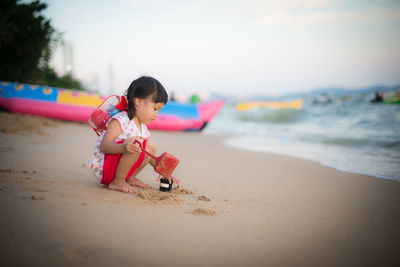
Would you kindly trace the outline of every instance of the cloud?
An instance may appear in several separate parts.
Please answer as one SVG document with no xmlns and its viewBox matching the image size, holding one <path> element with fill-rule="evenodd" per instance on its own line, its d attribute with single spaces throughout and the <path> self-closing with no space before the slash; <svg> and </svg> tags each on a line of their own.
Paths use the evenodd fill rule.
<svg viewBox="0 0 400 267">
<path fill-rule="evenodd" d="M 334 6 L 337 1 L 329 0 L 289 0 L 283 1 L 285 0 L 281 1 L 272 1 L 272 3 L 267 2 L 266 7 L 271 8 L 276 10 L 305 8 L 307 9 L 328 8 Z"/>
<path fill-rule="evenodd" d="M 334 20 L 340 17 L 340 14 L 336 13 L 327 13 L 301 14 L 295 14 L 288 12 L 276 12 L 278 13 L 273 13 L 263 17 L 260 22 L 265 25 L 278 26 L 297 26 L 313 24 L 330 21 Z"/>
<path fill-rule="evenodd" d="M 324 10 L 310 10 L 306 12 L 305 11 L 289 10 L 290 9 L 267 14 L 260 19 L 261 24 L 269 26 L 306 26 L 317 25 L 327 23 L 365 22 L 391 20 L 400 20 L 400 9 L 381 8 L 369 7 L 363 9 L 347 11 L 343 10 L 342 11 Z"/>
</svg>

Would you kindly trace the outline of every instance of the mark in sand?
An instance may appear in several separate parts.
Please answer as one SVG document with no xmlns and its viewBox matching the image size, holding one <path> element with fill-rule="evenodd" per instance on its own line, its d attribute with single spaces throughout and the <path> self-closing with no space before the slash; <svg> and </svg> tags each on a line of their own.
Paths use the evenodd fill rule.
<svg viewBox="0 0 400 267">
<path fill-rule="evenodd" d="M 37 197 L 33 195 L 32 194 L 32 198 L 31 196 L 32 200 L 45 200 L 45 198 L 43 197 Z"/>
<path fill-rule="evenodd" d="M 39 189 L 34 190 L 37 192 L 49 192 L 47 190 Z"/>
<path fill-rule="evenodd" d="M 211 199 L 203 195 L 202 195 L 200 196 L 199 196 L 197 200 L 202 201 L 211 201 Z"/>
<path fill-rule="evenodd" d="M 197 215 L 207 215 L 214 216 L 218 214 L 214 211 L 202 208 L 198 208 L 196 209 L 195 209 L 189 212 L 190 214 Z"/>
<path fill-rule="evenodd" d="M 0 169 L 0 173 L 13 173 L 16 171 L 13 169 L 10 168 L 6 169 Z"/>
</svg>

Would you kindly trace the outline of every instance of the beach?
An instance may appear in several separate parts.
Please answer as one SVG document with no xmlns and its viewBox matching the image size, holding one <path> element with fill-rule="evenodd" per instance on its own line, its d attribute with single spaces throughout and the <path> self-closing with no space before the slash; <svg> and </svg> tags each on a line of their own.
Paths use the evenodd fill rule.
<svg viewBox="0 0 400 267">
<path fill-rule="evenodd" d="M 400 266 L 400 208 L 400 182 L 343 172 L 323 166 L 316 162 L 275 154 L 245 151 L 222 145 L 227 136 L 189 132 L 170 132 L 150 131 L 159 153 L 168 152 L 181 160 L 174 174 L 183 182 L 173 193 L 158 192 L 157 174 L 149 166 L 137 177 L 154 188 L 147 190 L 137 189 L 137 194 L 127 194 L 110 190 L 100 184 L 89 170 L 89 162 L 97 137 L 93 130 L 86 124 L 67 122 L 1 112 L 0 143 L 0 221 L 2 266 L 274 266 Z"/>
</svg>

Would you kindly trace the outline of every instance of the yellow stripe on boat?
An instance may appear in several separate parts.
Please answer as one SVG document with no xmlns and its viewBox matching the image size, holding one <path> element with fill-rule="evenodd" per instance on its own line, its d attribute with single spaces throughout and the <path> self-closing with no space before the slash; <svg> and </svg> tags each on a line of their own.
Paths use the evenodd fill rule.
<svg viewBox="0 0 400 267">
<path fill-rule="evenodd" d="M 299 98 L 299 99 L 291 101 L 273 102 L 243 102 L 239 103 L 236 107 L 237 110 L 242 111 L 243 111 L 256 108 L 265 108 L 286 109 L 301 109 L 303 104 L 303 99 Z"/>
<path fill-rule="evenodd" d="M 62 104 L 67 104 L 85 106 L 95 107 L 99 106 L 102 102 L 103 100 L 100 96 L 96 94 L 92 94 L 83 92 L 79 92 L 67 90 L 59 90 L 57 99 L 57 103 Z"/>
</svg>

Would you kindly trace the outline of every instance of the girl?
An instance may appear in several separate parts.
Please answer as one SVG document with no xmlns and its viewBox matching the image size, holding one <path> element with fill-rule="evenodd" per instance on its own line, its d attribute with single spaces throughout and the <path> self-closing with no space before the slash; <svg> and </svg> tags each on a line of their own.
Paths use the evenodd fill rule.
<svg viewBox="0 0 400 267">
<path fill-rule="evenodd" d="M 144 188 L 151 188 L 151 186 L 144 183 L 135 177 L 149 162 L 154 168 L 154 160 L 146 156 L 141 150 L 139 145 L 133 141 L 137 140 L 141 143 L 143 148 L 153 154 L 156 152 L 156 146 L 149 140 L 150 134 L 146 125 L 155 119 L 168 100 L 168 95 L 161 83 L 151 77 L 147 77 L 143 76 L 133 81 L 126 92 L 126 100 L 125 107 L 126 111 L 119 112 L 110 119 L 107 126 L 107 130 L 100 135 L 93 153 L 91 164 L 91 168 L 97 178 L 110 189 L 131 193 L 135 192 L 132 186 L 136 186 Z M 179 183 L 180 181 L 174 177 L 171 177 L 170 182 Z M 157 180 L 158 181 L 162 178 L 160 174 Z"/>
</svg>

